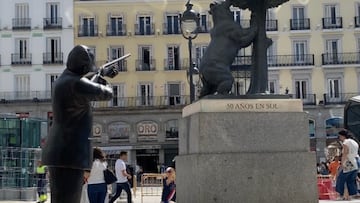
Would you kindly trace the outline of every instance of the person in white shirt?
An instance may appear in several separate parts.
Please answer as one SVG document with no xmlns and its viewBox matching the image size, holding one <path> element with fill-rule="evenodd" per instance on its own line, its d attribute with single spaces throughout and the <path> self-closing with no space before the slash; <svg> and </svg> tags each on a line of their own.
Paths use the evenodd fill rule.
<svg viewBox="0 0 360 203">
<path fill-rule="evenodd" d="M 336 190 L 339 194 L 340 195 L 339 200 L 349 200 L 348 198 L 344 198 L 344 188 L 345 184 L 346 184 L 349 194 L 350 197 L 356 195 L 357 193 L 357 187 L 356 180 L 358 169 L 357 160 L 359 146 L 357 142 L 352 139 L 351 138 L 351 134 L 346 130 L 341 130 L 338 134 L 343 146 L 341 162 L 341 170 L 338 176 L 336 183 Z"/>
<path fill-rule="evenodd" d="M 132 203 L 132 196 L 130 188 L 130 183 L 129 185 L 128 179 L 132 179 L 131 175 L 126 172 L 126 166 L 125 162 L 127 161 L 127 152 L 122 151 L 121 153 L 120 151 L 120 159 L 117 160 L 115 164 L 115 170 L 117 179 L 117 183 L 116 192 L 114 196 L 110 199 L 109 203 L 112 203 L 120 196 L 123 189 L 126 191 L 127 195 L 127 203 Z"/>
<path fill-rule="evenodd" d="M 105 182 L 104 175 L 104 171 L 107 167 L 107 162 L 106 164 L 105 157 L 106 157 L 102 150 L 98 148 L 94 148 L 93 153 L 93 159 L 94 159 L 90 174 L 88 180 L 87 178 L 88 189 L 88 193 L 89 203 L 104 203 L 106 197 L 107 191 L 107 185 Z"/>
</svg>

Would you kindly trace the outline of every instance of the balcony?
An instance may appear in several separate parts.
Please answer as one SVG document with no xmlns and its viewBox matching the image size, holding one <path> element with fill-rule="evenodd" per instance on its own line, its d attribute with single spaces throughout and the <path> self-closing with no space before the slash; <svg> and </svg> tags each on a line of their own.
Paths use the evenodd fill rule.
<svg viewBox="0 0 360 203">
<path fill-rule="evenodd" d="M 138 59 L 140 60 L 136 60 L 136 71 L 155 71 L 156 69 L 156 63 L 155 59 L 148 60 L 144 60 Z"/>
<path fill-rule="evenodd" d="M 209 33 L 211 28 L 211 23 L 209 22 L 205 23 L 204 25 L 200 25 L 198 29 L 198 33 Z"/>
<path fill-rule="evenodd" d="M 344 104 L 351 98 L 360 94 L 356 93 L 330 93 L 332 94 L 327 93 L 325 94 L 324 95 L 324 105 L 331 105 Z"/>
<path fill-rule="evenodd" d="M 12 29 L 15 30 L 31 30 L 31 19 L 29 18 L 14 18 L 12 21 Z"/>
<path fill-rule="evenodd" d="M 268 66 L 271 67 L 275 67 L 294 66 L 313 66 L 314 64 L 314 54 L 304 54 L 300 55 L 278 55 L 268 56 Z"/>
<path fill-rule="evenodd" d="M 112 102 L 94 102 L 94 107 L 97 108 L 152 108 L 157 107 L 162 108 L 166 107 L 181 108 L 186 105 L 190 104 L 190 100 L 189 96 L 141 96 L 137 97 L 117 97 L 112 99 Z"/>
<path fill-rule="evenodd" d="M 48 52 L 47 53 L 43 53 L 43 64 L 63 64 L 63 53 L 61 52 L 54 53 Z"/>
<path fill-rule="evenodd" d="M 306 18 L 302 19 L 290 19 L 290 30 L 310 30 L 310 20 L 309 18 Z"/>
<path fill-rule="evenodd" d="M 144 26 L 139 26 L 139 24 L 135 24 L 134 27 L 135 25 L 135 35 L 153 35 L 155 34 L 155 30 L 154 27 L 155 27 L 154 23 L 150 23 L 152 24 L 142 25 Z"/>
<path fill-rule="evenodd" d="M 322 54 L 322 65 L 337 65 L 354 64 L 360 64 L 360 56 L 359 52 L 354 52 L 352 53 L 326 53 Z"/>
<path fill-rule="evenodd" d="M 62 29 L 62 18 L 44 18 L 43 21 L 43 28 L 44 30 L 55 29 Z"/>
<path fill-rule="evenodd" d="M 301 99 L 303 101 L 303 105 L 316 105 L 316 94 L 306 94 L 299 96 L 301 95 L 296 95 L 290 94 L 290 98 L 295 99 Z"/>
<path fill-rule="evenodd" d="M 360 16 L 355 16 L 354 19 L 354 24 L 355 28 L 359 28 L 360 26 Z"/>
<path fill-rule="evenodd" d="M 51 100 L 51 91 L 32 91 L 20 92 L 17 91 L 13 92 L 0 92 L 0 103 L 13 103 L 32 102 L 50 102 Z"/>
<path fill-rule="evenodd" d="M 115 25 L 115 27 L 111 25 L 107 25 L 107 36 L 126 36 L 127 33 L 126 28 L 126 24 L 121 24 L 120 26 L 119 24 L 117 28 Z"/>
<path fill-rule="evenodd" d="M 114 65 L 106 66 L 109 67 L 114 67 L 120 72 L 127 72 L 127 60 L 121 60 L 123 61 L 119 61 L 113 64 Z M 108 62 L 110 61 L 96 61 L 96 66 L 99 67 L 107 63 Z"/>
<path fill-rule="evenodd" d="M 31 65 L 32 63 L 32 54 L 20 54 L 15 53 L 11 54 L 11 64 L 14 65 Z"/>
<path fill-rule="evenodd" d="M 332 17 L 328 18 L 322 18 L 322 21 L 323 29 L 339 29 L 343 27 L 342 22 L 342 17 L 337 17 L 331 18 Z"/>
<path fill-rule="evenodd" d="M 179 25 L 175 26 L 176 25 L 172 24 L 170 26 L 166 23 L 164 23 L 163 26 L 163 34 L 165 35 L 180 34 L 181 34 L 180 26 Z"/>
<path fill-rule="evenodd" d="M 273 19 L 269 20 L 266 20 L 265 24 L 266 26 L 266 31 L 278 31 L 278 20 L 274 20 Z"/>
<path fill-rule="evenodd" d="M 189 66 L 189 60 L 187 59 L 176 60 L 172 59 L 164 59 L 164 70 L 168 71 L 179 70 L 186 70 Z"/>
<path fill-rule="evenodd" d="M 78 37 L 93 37 L 98 36 L 98 27 L 97 25 L 91 26 L 80 25 L 79 27 L 78 25 Z"/>
</svg>

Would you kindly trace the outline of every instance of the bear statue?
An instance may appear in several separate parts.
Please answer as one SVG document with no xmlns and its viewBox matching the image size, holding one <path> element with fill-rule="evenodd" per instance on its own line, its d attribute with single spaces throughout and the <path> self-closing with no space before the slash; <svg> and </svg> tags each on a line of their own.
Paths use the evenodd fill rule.
<svg viewBox="0 0 360 203">
<path fill-rule="evenodd" d="M 219 3 L 211 3 L 209 12 L 212 16 L 214 26 L 210 32 L 211 40 L 201 60 L 199 72 L 203 86 L 200 93 L 199 98 L 209 95 L 219 94 L 220 95 L 226 95 L 230 94 L 234 80 L 230 70 L 230 67 L 238 53 L 239 49 L 249 46 L 253 41 L 257 33 L 257 25 L 254 19 L 254 14 L 251 15 L 250 28 L 243 29 L 239 23 L 235 22 L 232 12 L 230 11 L 231 1 L 227 0 Z"/>
</svg>

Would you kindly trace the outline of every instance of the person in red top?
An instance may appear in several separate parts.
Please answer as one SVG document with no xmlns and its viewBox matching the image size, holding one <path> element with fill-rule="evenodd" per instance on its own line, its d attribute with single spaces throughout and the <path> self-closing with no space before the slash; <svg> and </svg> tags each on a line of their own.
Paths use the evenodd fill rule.
<svg viewBox="0 0 360 203">
<path fill-rule="evenodd" d="M 339 168 L 340 164 L 340 157 L 336 156 L 333 161 L 329 164 L 329 168 L 330 174 L 332 178 L 335 178 Z"/>
</svg>

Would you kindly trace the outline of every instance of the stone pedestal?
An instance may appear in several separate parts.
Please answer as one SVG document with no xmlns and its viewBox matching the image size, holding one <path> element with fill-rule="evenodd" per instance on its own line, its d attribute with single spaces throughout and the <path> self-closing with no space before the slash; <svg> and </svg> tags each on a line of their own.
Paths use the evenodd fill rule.
<svg viewBox="0 0 360 203">
<path fill-rule="evenodd" d="M 182 203 L 304 203 L 318 203 L 315 153 L 309 152 L 309 132 L 307 115 L 303 111 L 301 100 L 285 99 L 226 99 L 224 100 L 201 100 L 184 108 L 183 113 L 183 118 L 180 124 L 179 155 L 176 159 L 177 183 L 177 202 Z"/>
</svg>

